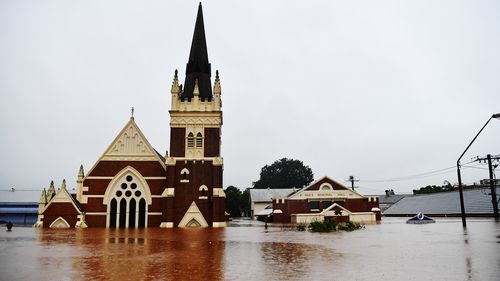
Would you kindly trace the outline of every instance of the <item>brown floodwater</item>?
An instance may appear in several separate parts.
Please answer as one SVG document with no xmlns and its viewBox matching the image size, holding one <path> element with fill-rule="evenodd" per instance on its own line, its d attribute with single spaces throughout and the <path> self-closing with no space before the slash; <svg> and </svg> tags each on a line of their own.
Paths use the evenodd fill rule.
<svg viewBox="0 0 500 281">
<path fill-rule="evenodd" d="M 404 219 L 384 218 L 382 222 L 353 232 L 319 233 L 300 232 L 280 227 L 265 228 L 260 222 L 244 221 L 234 221 L 226 229 L 157 229 L 127 230 L 89 229 L 51 230 L 17 227 L 11 232 L 0 229 L 0 280 L 312 280 L 500 280 L 500 223 L 489 219 L 469 219 L 467 231 L 462 230 L 460 219 L 438 219 L 436 224 L 420 225 L 406 225 Z"/>
</svg>

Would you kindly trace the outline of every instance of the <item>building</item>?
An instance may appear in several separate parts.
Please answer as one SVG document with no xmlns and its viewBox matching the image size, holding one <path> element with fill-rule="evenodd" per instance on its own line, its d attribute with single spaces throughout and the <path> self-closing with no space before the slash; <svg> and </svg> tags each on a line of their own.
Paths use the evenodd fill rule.
<svg viewBox="0 0 500 281">
<path fill-rule="evenodd" d="M 12 189 L 0 189 L 0 223 L 4 223 L 11 222 L 17 225 L 32 225 L 37 221 L 38 207 L 39 190 L 32 190 L 10 188 Z"/>
<path fill-rule="evenodd" d="M 255 219 L 255 216 L 270 215 L 272 212 L 272 203 L 274 198 L 285 198 L 298 190 L 294 188 L 290 189 L 289 188 L 277 189 L 272 189 L 268 188 L 264 189 L 257 189 L 253 188 L 249 189 L 250 193 L 250 201 L 251 217 Z"/>
<path fill-rule="evenodd" d="M 389 189 L 391 190 L 385 190 L 385 194 L 383 195 L 375 195 L 378 197 L 379 203 L 379 207 L 381 211 L 383 215 L 384 211 L 402 199 L 407 196 L 413 196 L 410 194 L 395 194 L 394 189 Z"/>
<path fill-rule="evenodd" d="M 273 222 L 300 224 L 307 224 L 313 221 L 322 221 L 334 217 L 339 221 L 365 222 L 375 222 L 381 220 L 378 197 L 372 197 L 364 196 L 352 190 L 338 182 L 325 176 L 321 179 L 287 197 L 273 199 Z"/>
<path fill-rule="evenodd" d="M 420 212 L 430 216 L 461 216 L 460 200 L 458 191 L 451 191 L 447 192 L 443 192 L 410 196 L 405 197 L 384 211 L 384 216 L 413 216 Z M 490 217 L 494 216 L 491 192 L 489 187 L 485 188 L 480 188 L 464 190 L 463 194 L 464 198 L 465 211 L 467 216 Z M 500 194 L 500 188 L 496 189 L 497 194 Z"/>
<path fill-rule="evenodd" d="M 177 69 L 175 71 L 171 91 L 170 132 L 170 155 L 162 156 L 151 145 L 139 128 L 132 116 L 86 175 L 80 166 L 77 181 L 77 193 L 73 195 L 67 192 L 65 180 L 57 193 L 52 183 L 48 190 L 43 191 L 39 201 L 39 214 L 36 226 L 57 228 L 80 227 L 136 228 L 149 227 L 225 227 L 224 204 L 225 194 L 222 188 L 223 159 L 220 154 L 222 117 L 220 80 L 217 70 L 213 86 L 205 35 L 201 2 L 198 11 L 184 83 L 180 86 Z"/>
</svg>

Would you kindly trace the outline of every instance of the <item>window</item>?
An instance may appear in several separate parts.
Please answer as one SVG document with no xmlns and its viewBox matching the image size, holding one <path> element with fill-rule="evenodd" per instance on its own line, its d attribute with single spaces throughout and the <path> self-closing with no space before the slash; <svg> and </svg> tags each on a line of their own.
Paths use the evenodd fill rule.
<svg viewBox="0 0 500 281">
<path fill-rule="evenodd" d="M 331 206 L 332 205 L 332 201 L 323 201 L 321 202 L 322 206 L 322 209 L 325 209 Z"/>
<path fill-rule="evenodd" d="M 201 133 L 197 133 L 196 140 L 196 147 L 199 148 L 203 147 L 203 138 Z"/>
<path fill-rule="evenodd" d="M 199 199 L 208 199 L 208 190 L 207 186 L 203 185 L 201 187 L 200 185 L 199 192 L 200 192 Z"/>
<path fill-rule="evenodd" d="M 194 137 L 193 133 L 189 133 L 187 139 L 187 147 L 189 148 L 193 148 L 194 146 Z"/>
<path fill-rule="evenodd" d="M 332 189 L 331 185 L 327 183 L 325 183 L 321 185 L 320 190 L 323 191 L 331 191 Z"/>
<path fill-rule="evenodd" d="M 310 210 L 313 211 L 313 210 L 318 211 L 319 209 L 319 201 L 310 201 L 309 204 Z"/>
<path fill-rule="evenodd" d="M 129 228 L 146 227 L 146 206 L 144 196 L 144 189 L 137 180 L 135 176 L 128 175 L 117 184 L 115 188 L 114 195 L 110 202 L 108 212 L 109 228 Z M 137 202 L 142 202 L 137 209 Z"/>
<path fill-rule="evenodd" d="M 183 183 L 189 182 L 188 176 L 189 174 L 189 170 L 185 168 L 183 170 L 182 168 L 180 175 L 181 173 L 181 177 L 180 182 Z"/>
</svg>

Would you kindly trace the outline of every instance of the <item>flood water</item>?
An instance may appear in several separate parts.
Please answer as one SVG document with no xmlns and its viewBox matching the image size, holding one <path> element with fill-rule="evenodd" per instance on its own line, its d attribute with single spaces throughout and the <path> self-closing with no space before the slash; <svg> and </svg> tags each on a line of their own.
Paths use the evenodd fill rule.
<svg viewBox="0 0 500 281">
<path fill-rule="evenodd" d="M 224 229 L 165 229 L 121 230 L 95 229 L 46 230 L 20 227 L 14 227 L 12 232 L 6 232 L 4 227 L 0 231 L 0 280 L 324 280 L 500 280 L 500 223 L 489 219 L 469 219 L 467 231 L 462 230 L 460 219 L 438 219 L 436 223 L 424 225 L 406 225 L 404 219 L 384 218 L 381 224 L 367 225 L 365 229 L 352 232 L 322 233 L 300 232 L 282 227 L 270 227 L 266 230 L 260 222 L 236 221 Z"/>
</svg>

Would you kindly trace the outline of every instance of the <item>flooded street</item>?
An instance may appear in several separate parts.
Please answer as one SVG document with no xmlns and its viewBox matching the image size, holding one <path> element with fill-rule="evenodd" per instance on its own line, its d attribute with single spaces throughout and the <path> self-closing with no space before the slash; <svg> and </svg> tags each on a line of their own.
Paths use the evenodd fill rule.
<svg viewBox="0 0 500 281">
<path fill-rule="evenodd" d="M 462 230 L 460 219 L 438 219 L 435 224 L 421 225 L 407 225 L 403 219 L 384 218 L 381 224 L 367 225 L 365 229 L 352 232 L 320 233 L 301 232 L 272 226 L 266 230 L 260 222 L 236 221 L 224 229 L 164 229 L 122 230 L 95 229 L 45 230 L 15 227 L 12 232 L 0 231 L 0 280 L 500 280 L 500 223 L 496 223 L 491 219 L 469 219 L 467 231 Z"/>
</svg>

